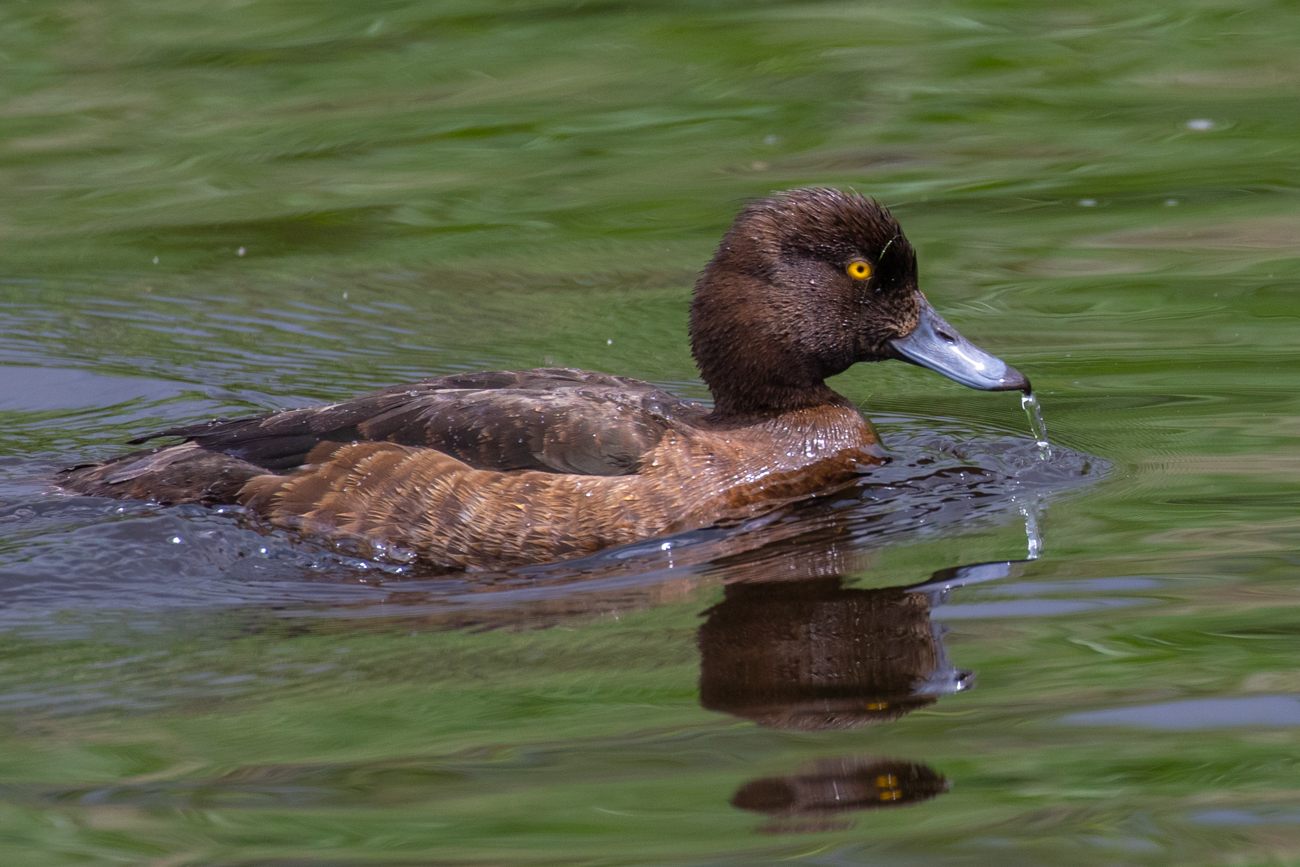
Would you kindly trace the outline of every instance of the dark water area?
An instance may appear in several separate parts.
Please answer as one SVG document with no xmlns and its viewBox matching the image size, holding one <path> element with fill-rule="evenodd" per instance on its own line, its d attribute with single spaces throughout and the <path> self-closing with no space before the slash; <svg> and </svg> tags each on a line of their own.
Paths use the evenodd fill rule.
<svg viewBox="0 0 1300 867">
<path fill-rule="evenodd" d="M 0 861 L 7 865 L 536 865 L 1289 864 L 1300 860 L 1300 591 L 1300 306 L 1300 31 L 1290 4 L 698 3 L 216 3 L 0 3 L 0 693 Z M 691 284 L 735 213 L 751 196 L 815 184 L 857 189 L 889 205 L 919 252 L 922 289 L 949 322 L 1032 379 L 1052 444 L 1041 450 L 1016 395 L 979 393 L 900 362 L 859 365 L 832 383 L 873 418 L 892 460 L 855 483 L 760 518 L 510 572 L 442 576 L 356 558 L 260 526 L 238 511 L 67 496 L 49 485 L 58 468 L 121 453 L 131 437 L 178 423 L 322 403 L 415 378 L 475 370 L 569 365 L 637 377 L 703 401 L 685 335 Z"/>
</svg>

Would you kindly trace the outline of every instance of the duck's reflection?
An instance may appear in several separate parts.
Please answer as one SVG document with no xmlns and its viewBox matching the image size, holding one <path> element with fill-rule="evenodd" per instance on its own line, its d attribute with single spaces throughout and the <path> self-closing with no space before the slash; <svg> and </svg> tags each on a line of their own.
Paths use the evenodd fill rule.
<svg viewBox="0 0 1300 867">
<path fill-rule="evenodd" d="M 703 707 L 749 719 L 763 726 L 807 730 L 845 729 L 892 720 L 935 702 L 940 696 L 972 687 L 974 674 L 951 665 L 942 639 L 947 628 L 931 620 L 931 609 L 945 600 L 951 588 L 1007 576 L 1016 561 L 978 564 L 939 572 L 922 584 L 876 589 L 846 588 L 843 574 L 826 574 L 828 562 L 803 563 L 800 577 L 772 580 L 771 570 L 757 570 L 748 580 L 734 573 L 725 588 L 723 601 L 709 609 L 697 636 L 701 655 L 700 700 Z M 850 757 L 821 761 L 808 770 L 788 776 L 757 779 L 743 785 L 732 798 L 733 805 L 779 819 L 762 830 L 773 833 L 827 829 L 821 821 L 810 827 L 789 821 L 792 817 L 813 818 L 854 811 L 912 804 L 932 798 L 948 789 L 947 780 L 932 768 L 916 762 L 895 759 Z"/>
<path fill-rule="evenodd" d="M 896 718 L 934 702 L 938 696 L 969 687 L 972 673 L 952 667 L 942 643 L 943 627 L 930 620 L 931 602 L 927 594 L 900 588 L 869 590 L 846 588 L 839 576 L 791 581 L 728 584 L 723 601 L 709 610 L 698 637 L 701 654 L 700 700 L 703 707 L 747 718 L 765 726 L 811 730 L 852 727 Z"/>
<path fill-rule="evenodd" d="M 894 719 L 935 702 L 939 696 L 971 688 L 974 673 L 952 666 L 942 640 L 947 628 L 931 620 L 931 609 L 944 601 L 953 588 L 1007 576 L 1018 561 L 1000 561 L 939 571 L 923 584 L 869 590 L 846 587 L 843 574 L 825 574 L 827 562 L 805 563 L 802 577 L 773 579 L 769 570 L 733 577 L 725 586 L 723 601 L 708 610 L 698 636 L 701 658 L 700 696 L 703 707 L 747 718 L 765 726 L 811 730 L 852 727 Z"/>
</svg>

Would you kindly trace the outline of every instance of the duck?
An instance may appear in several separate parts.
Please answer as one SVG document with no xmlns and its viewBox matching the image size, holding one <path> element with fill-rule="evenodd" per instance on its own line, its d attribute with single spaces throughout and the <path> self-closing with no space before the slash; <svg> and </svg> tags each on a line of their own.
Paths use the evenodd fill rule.
<svg viewBox="0 0 1300 867">
<path fill-rule="evenodd" d="M 855 364 L 895 359 L 926 367 L 974 389 L 1032 391 L 1026 376 L 967 340 L 936 312 L 919 288 L 916 253 L 888 208 L 856 192 L 812 187 L 775 193 L 744 205 L 696 282 L 690 306 L 689 345 L 713 406 L 685 399 L 645 381 L 565 367 L 452 374 L 383 389 L 339 403 L 168 428 L 129 441 L 141 446 L 166 437 L 181 440 L 62 470 L 55 484 L 74 495 L 239 507 L 261 525 L 315 539 L 360 556 L 421 564 L 442 572 L 501 570 L 586 556 L 605 549 L 700 528 L 737 523 L 856 480 L 887 460 L 874 428 L 856 405 L 824 382 Z"/>
</svg>

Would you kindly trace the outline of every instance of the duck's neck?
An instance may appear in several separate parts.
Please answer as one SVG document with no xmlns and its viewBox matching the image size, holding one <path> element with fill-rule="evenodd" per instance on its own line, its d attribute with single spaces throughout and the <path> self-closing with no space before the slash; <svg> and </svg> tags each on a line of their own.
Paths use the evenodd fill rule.
<svg viewBox="0 0 1300 867">
<path fill-rule="evenodd" d="M 806 386 L 784 387 L 768 382 L 764 388 L 749 388 L 726 378 L 710 378 L 709 373 L 701 372 L 714 398 L 714 410 L 712 417 L 714 421 L 744 424 L 758 423 L 799 412 L 827 407 L 857 409 L 850 401 L 821 382 Z"/>
<path fill-rule="evenodd" d="M 716 421 L 756 422 L 795 412 L 823 407 L 854 407 L 853 403 L 824 384 L 825 374 L 813 365 L 776 346 L 732 311 L 708 311 L 709 304 L 698 295 L 692 306 L 691 342 L 693 354 L 702 377 L 712 393 L 715 406 L 713 416 Z"/>
</svg>

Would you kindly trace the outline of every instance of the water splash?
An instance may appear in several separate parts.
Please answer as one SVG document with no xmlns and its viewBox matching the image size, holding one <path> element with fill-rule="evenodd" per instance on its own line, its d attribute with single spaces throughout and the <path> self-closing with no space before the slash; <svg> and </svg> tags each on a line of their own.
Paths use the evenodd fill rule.
<svg viewBox="0 0 1300 867">
<path fill-rule="evenodd" d="M 1028 418 L 1033 436 L 1043 459 L 1051 458 L 1051 448 L 1048 440 L 1041 407 L 1035 394 L 1031 392 L 1022 396 L 1021 401 Z"/>
</svg>

